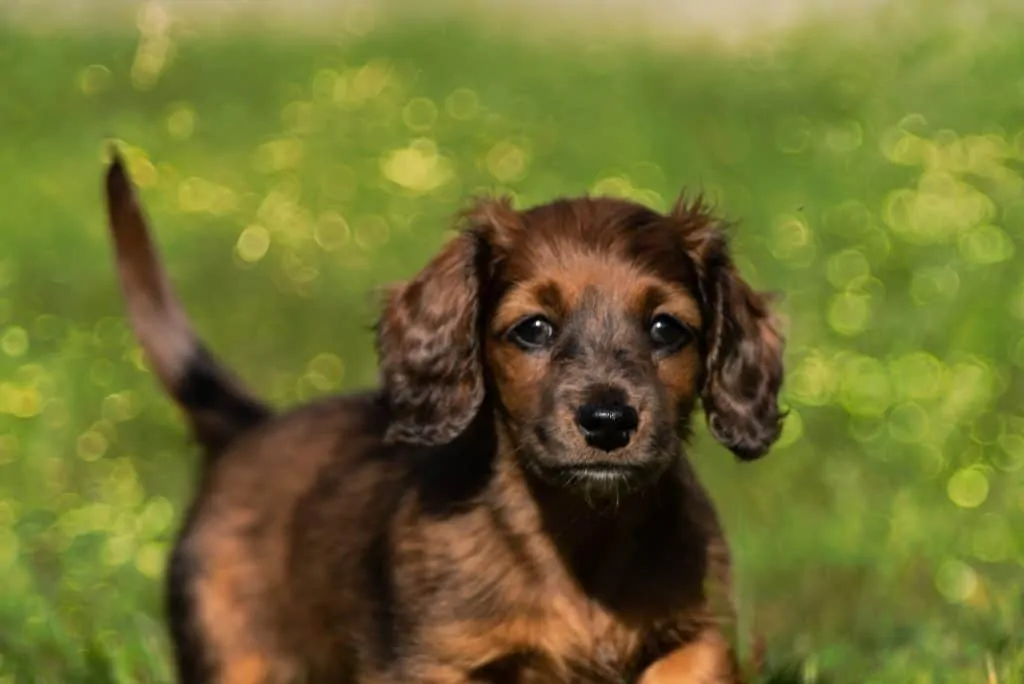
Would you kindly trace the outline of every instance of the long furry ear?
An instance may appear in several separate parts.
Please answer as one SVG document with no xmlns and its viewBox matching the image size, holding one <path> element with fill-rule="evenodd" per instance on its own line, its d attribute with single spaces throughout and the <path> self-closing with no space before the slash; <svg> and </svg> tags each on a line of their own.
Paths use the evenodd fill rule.
<svg viewBox="0 0 1024 684">
<path fill-rule="evenodd" d="M 377 345 L 385 391 L 391 413 L 391 422 L 384 439 L 388 442 L 422 445 L 437 445 L 450 442 L 465 430 L 479 410 L 485 394 L 479 336 L 480 265 L 485 246 L 476 233 L 467 230 L 451 240 L 414 279 L 390 292 L 377 327 Z"/>
<path fill-rule="evenodd" d="M 784 415 L 777 402 L 784 375 L 783 358 L 785 342 L 776 317 L 770 309 L 770 297 L 756 291 L 742 278 L 731 259 L 722 223 L 713 217 L 707 207 L 699 199 L 690 203 L 680 202 L 675 211 L 675 217 L 684 222 L 687 248 L 697 266 L 706 317 L 706 363 L 702 402 L 710 431 L 716 439 L 743 460 L 753 460 L 765 455 L 780 436 Z"/>
</svg>

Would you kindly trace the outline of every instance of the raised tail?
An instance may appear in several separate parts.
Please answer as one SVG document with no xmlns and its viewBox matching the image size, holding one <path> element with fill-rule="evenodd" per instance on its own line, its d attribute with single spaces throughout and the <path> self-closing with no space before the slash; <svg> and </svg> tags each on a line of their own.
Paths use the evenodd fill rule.
<svg viewBox="0 0 1024 684">
<path fill-rule="evenodd" d="M 190 423 L 194 436 L 211 458 L 222 451 L 236 436 L 267 419 L 272 412 L 266 405 L 252 396 L 233 375 L 219 365 L 197 337 L 165 274 L 150 236 L 146 220 L 123 162 L 115 150 L 107 172 L 105 189 L 109 222 L 115 248 L 117 268 L 131 323 L 148 363 L 168 392 L 182 408 Z"/>
</svg>

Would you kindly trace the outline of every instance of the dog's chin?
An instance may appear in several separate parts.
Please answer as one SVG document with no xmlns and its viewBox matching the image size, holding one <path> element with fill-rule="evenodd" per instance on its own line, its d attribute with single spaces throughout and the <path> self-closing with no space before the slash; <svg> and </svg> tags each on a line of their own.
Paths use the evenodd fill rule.
<svg viewBox="0 0 1024 684">
<path fill-rule="evenodd" d="M 557 470 L 551 474 L 557 486 L 570 493 L 580 495 L 586 502 L 618 502 L 648 485 L 654 478 L 648 468 L 602 464 L 582 465 Z"/>
<path fill-rule="evenodd" d="M 547 485 L 572 496 L 576 496 L 591 506 L 622 503 L 625 499 L 652 486 L 667 469 L 668 463 L 662 459 L 646 460 L 642 462 L 589 459 L 585 460 L 561 461 L 534 459 L 529 463 L 530 471 Z"/>
</svg>

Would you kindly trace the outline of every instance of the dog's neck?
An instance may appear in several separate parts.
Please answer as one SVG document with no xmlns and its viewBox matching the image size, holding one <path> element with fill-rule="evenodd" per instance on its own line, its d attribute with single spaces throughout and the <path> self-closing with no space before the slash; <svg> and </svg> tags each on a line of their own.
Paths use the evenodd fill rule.
<svg viewBox="0 0 1024 684">
<path fill-rule="evenodd" d="M 686 487 L 678 472 L 671 469 L 644 489 L 616 499 L 594 500 L 569 489 L 548 483 L 532 474 L 520 464 L 506 435 L 498 435 L 494 474 L 488 497 L 508 526 L 524 538 L 546 540 L 546 548 L 534 549 L 535 553 L 553 555 L 587 594 L 608 604 L 617 604 L 625 591 L 636 591 L 635 583 L 649 573 L 675 572 L 679 554 L 686 556 L 685 565 L 701 564 L 705 541 L 699 530 L 691 529 L 679 510 L 685 506 Z"/>
</svg>

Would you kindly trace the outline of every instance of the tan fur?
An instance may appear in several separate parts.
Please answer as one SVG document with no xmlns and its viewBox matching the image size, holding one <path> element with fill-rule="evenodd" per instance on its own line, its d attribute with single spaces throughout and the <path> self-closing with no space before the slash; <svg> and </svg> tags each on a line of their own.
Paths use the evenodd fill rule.
<svg viewBox="0 0 1024 684">
<path fill-rule="evenodd" d="M 650 666 L 640 678 L 639 684 L 727 684 L 735 681 L 737 676 L 734 663 L 729 656 L 729 647 L 719 633 L 712 631 L 700 636 L 697 640 L 674 651 Z"/>
</svg>

